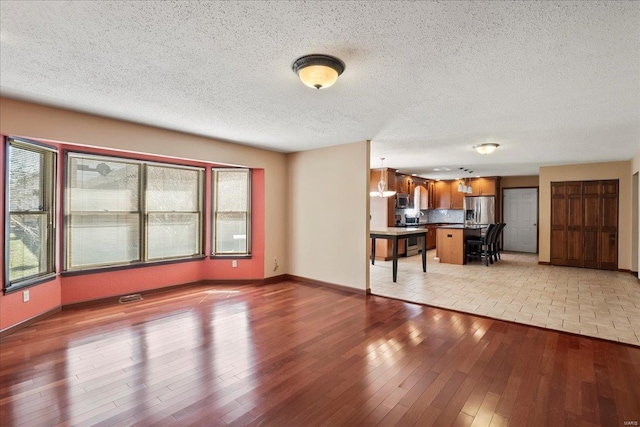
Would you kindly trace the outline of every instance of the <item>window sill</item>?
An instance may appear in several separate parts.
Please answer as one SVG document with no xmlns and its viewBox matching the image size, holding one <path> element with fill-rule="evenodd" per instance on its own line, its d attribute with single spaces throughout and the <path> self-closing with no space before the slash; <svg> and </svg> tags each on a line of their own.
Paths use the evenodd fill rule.
<svg viewBox="0 0 640 427">
<path fill-rule="evenodd" d="M 127 264 L 115 265 L 74 270 L 67 270 L 59 273 L 64 277 L 107 272 L 132 269 L 159 266 L 196 261 L 200 261 L 206 259 L 205 254 L 191 257 L 173 259 Z"/>
<path fill-rule="evenodd" d="M 35 286 L 51 281 L 55 279 L 57 275 L 56 273 L 52 273 L 45 275 L 36 277 L 29 279 L 16 283 L 4 288 L 4 294 L 6 295 Z"/>
<path fill-rule="evenodd" d="M 253 255 L 249 254 L 235 254 L 223 255 L 217 254 L 219 255 L 209 255 L 209 259 L 251 259 Z"/>
</svg>

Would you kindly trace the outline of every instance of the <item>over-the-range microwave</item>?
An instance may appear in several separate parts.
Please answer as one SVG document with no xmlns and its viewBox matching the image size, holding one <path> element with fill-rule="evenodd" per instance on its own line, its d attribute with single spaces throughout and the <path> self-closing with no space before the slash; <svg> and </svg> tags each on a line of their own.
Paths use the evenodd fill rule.
<svg viewBox="0 0 640 427">
<path fill-rule="evenodd" d="M 396 208 L 400 209 L 409 208 L 411 203 L 411 199 L 409 194 L 401 193 L 397 193 L 396 196 Z"/>
</svg>

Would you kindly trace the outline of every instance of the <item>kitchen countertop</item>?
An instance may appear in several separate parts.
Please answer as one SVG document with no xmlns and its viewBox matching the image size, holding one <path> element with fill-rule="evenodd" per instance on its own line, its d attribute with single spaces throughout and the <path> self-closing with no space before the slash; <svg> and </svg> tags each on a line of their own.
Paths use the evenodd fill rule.
<svg viewBox="0 0 640 427">
<path fill-rule="evenodd" d="M 416 227 L 382 227 L 384 228 L 372 229 L 370 230 L 370 234 L 386 235 L 393 236 L 399 236 L 403 235 L 412 234 L 419 232 L 426 233 L 426 230 L 424 228 Z"/>
<path fill-rule="evenodd" d="M 480 230 L 486 228 L 486 226 L 480 225 L 473 225 L 455 224 L 457 225 L 452 225 L 438 226 L 438 228 L 449 229 L 455 229 Z"/>
<path fill-rule="evenodd" d="M 400 223 L 402 224 L 396 224 L 395 227 L 401 227 L 430 226 L 437 226 L 445 224 L 446 225 L 464 225 L 461 223 L 444 223 L 440 222 L 428 223 L 424 222 L 426 223 L 420 222 L 422 223 L 412 224 L 406 224 Z"/>
</svg>

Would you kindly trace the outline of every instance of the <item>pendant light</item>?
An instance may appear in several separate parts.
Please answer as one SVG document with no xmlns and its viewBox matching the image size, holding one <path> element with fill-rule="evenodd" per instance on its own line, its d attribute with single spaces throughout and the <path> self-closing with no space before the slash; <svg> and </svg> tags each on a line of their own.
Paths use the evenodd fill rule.
<svg viewBox="0 0 640 427">
<path fill-rule="evenodd" d="M 378 191 L 374 191 L 370 192 L 370 197 L 386 197 L 384 198 L 390 197 L 396 194 L 396 191 L 387 191 L 387 184 L 384 178 L 384 173 L 383 162 L 385 158 L 380 158 L 381 162 L 380 175 L 380 180 L 377 185 Z"/>
</svg>

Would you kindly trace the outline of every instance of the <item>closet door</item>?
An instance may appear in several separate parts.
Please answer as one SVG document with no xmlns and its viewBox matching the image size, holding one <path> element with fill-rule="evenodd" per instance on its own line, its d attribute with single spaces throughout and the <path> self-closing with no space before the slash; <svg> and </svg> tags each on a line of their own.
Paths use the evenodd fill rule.
<svg viewBox="0 0 640 427">
<path fill-rule="evenodd" d="M 550 252 L 550 263 L 554 265 L 566 265 L 567 231 L 567 187 L 565 182 L 551 182 L 551 221 Z"/>
<path fill-rule="evenodd" d="M 619 197 L 618 180 L 601 181 L 602 191 L 600 202 L 601 212 L 600 237 L 600 269 L 617 270 L 618 266 L 618 203 Z"/>
<path fill-rule="evenodd" d="M 583 266 L 583 200 L 582 182 L 567 182 L 567 257 L 565 265 L 581 267 Z"/>
<path fill-rule="evenodd" d="M 600 181 L 585 181 L 583 184 L 583 243 L 583 266 L 589 268 L 600 268 L 600 261 L 599 257 L 600 247 L 599 241 L 600 233 L 600 225 L 601 209 L 600 205 L 601 195 L 601 188 Z"/>
</svg>

